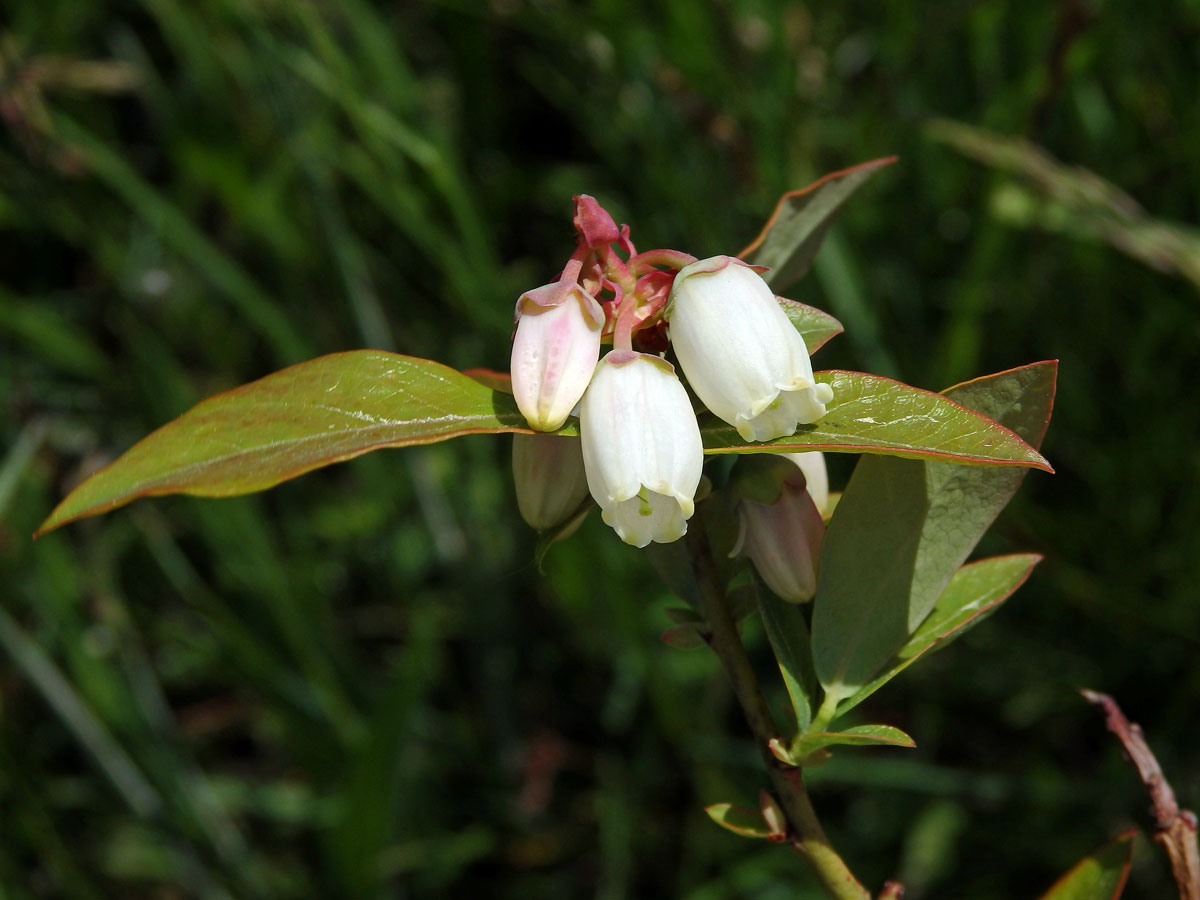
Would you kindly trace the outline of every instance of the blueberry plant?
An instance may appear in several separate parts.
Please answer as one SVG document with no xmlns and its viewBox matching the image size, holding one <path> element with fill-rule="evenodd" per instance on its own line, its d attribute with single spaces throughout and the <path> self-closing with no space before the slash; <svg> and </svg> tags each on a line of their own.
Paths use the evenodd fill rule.
<svg viewBox="0 0 1200 900">
<path fill-rule="evenodd" d="M 808 863 L 829 897 L 871 897 L 829 843 L 805 788 L 804 771 L 844 748 L 868 745 L 913 746 L 912 738 L 892 725 L 841 725 L 843 716 L 923 656 L 947 644 L 996 609 L 1028 576 L 1040 557 L 1027 553 L 966 561 L 1029 469 L 1052 470 L 1038 450 L 1053 406 L 1057 364 L 1050 360 L 984 376 L 936 393 L 858 371 L 814 371 L 809 356 L 842 330 L 837 320 L 816 308 L 776 296 L 804 274 L 841 204 L 891 158 L 847 169 L 782 198 L 759 238 L 736 255 L 699 259 L 678 249 L 637 250 L 629 225 L 618 226 L 594 197 L 574 198 L 575 248 L 556 277 L 517 299 L 510 372 L 456 371 L 433 361 L 370 349 L 324 355 L 206 400 L 140 442 L 73 490 L 41 526 L 42 533 L 143 497 L 175 492 L 216 498 L 263 490 L 311 470 L 373 451 L 485 433 L 513 434 L 513 472 L 520 515 L 543 535 L 541 552 L 570 535 L 595 506 L 618 539 L 644 549 L 681 602 L 663 639 L 675 648 L 710 647 L 724 668 L 765 764 L 768 783 L 755 806 L 721 803 L 707 808 L 713 821 L 739 834 L 789 845 Z M 740 635 L 740 622 L 759 614 L 791 705 L 784 722 L 768 707 Z M 1083 876 L 1124 877 L 1128 840 L 1068 874 L 1047 896 L 1070 897 Z M 862 455 L 843 491 L 830 492 L 822 452 Z M 898 896 L 899 886 L 889 882 L 880 896 Z"/>
</svg>

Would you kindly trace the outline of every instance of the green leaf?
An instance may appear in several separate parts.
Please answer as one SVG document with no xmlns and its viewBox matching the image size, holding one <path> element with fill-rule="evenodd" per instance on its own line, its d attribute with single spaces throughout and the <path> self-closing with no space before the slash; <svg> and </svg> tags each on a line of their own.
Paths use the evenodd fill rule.
<svg viewBox="0 0 1200 900">
<path fill-rule="evenodd" d="M 788 751 L 789 761 L 794 765 L 802 765 L 806 759 L 816 752 L 824 748 L 837 745 L 854 746 L 887 746 L 912 748 L 916 746 L 912 738 L 900 729 L 887 725 L 869 724 L 849 728 L 836 732 L 817 732 L 800 736 Z"/>
<path fill-rule="evenodd" d="M 382 448 L 430 443 L 468 434 L 524 431 L 528 429 L 511 396 L 491 389 L 454 370 L 431 361 L 373 350 L 337 353 L 301 363 L 206 400 L 139 442 L 112 464 L 91 476 L 63 500 L 38 531 L 39 536 L 72 520 L 113 510 L 139 497 L 183 493 L 201 496 L 230 496 L 262 490 L 312 470 Z"/>
<path fill-rule="evenodd" d="M 794 435 L 766 442 L 745 442 L 733 427 L 709 415 L 700 422 L 706 453 L 753 453 L 815 450 L 889 455 L 915 459 L 945 460 L 970 465 L 1031 467 L 1052 471 L 1046 460 L 1017 433 L 948 396 L 929 392 L 883 377 L 856 372 L 834 370 L 815 373 L 816 381 L 831 384 L 835 394 L 825 416 L 815 424 L 801 426 Z"/>
<path fill-rule="evenodd" d="M 796 716 L 798 732 L 802 732 L 808 728 L 811 722 L 813 704 L 819 690 L 813 668 L 808 630 L 801 606 L 780 599 L 767 589 L 760 588 L 756 593 L 764 627 L 773 650 Z"/>
<path fill-rule="evenodd" d="M 981 560 L 964 566 L 957 571 L 938 600 L 932 612 L 886 666 L 881 674 L 841 703 L 838 709 L 838 716 L 857 705 L 925 654 L 944 647 L 981 621 L 997 608 L 1023 584 L 1042 557 L 1036 554 L 1014 554 Z"/>
<path fill-rule="evenodd" d="M 780 198 L 772 215 L 757 238 L 738 255 L 746 261 L 771 268 L 764 277 L 774 290 L 782 290 L 801 278 L 807 271 L 837 213 L 844 202 L 880 169 L 896 161 L 896 156 L 875 160 L 827 175 L 805 188 L 785 194 Z"/>
<path fill-rule="evenodd" d="M 717 803 L 705 807 L 705 811 L 716 824 L 743 837 L 766 839 L 770 839 L 773 833 L 763 817 L 760 811 L 727 803 Z"/>
<path fill-rule="evenodd" d="M 833 337 L 843 332 L 844 328 L 837 319 L 821 310 L 796 301 L 777 296 L 776 299 L 793 325 L 804 339 L 807 350 L 811 356 Z"/>
<path fill-rule="evenodd" d="M 1133 839 L 1138 832 L 1132 828 L 1082 859 L 1069 870 L 1042 896 L 1040 900 L 1116 900 L 1121 896 L 1130 871 L 1133 845 Z"/>
<path fill-rule="evenodd" d="M 988 469 L 868 455 L 859 462 L 826 533 L 812 625 L 814 665 L 825 690 L 838 698 L 850 697 L 867 684 L 918 628 L 984 532 L 1015 492 L 1024 474 L 1020 469 Z M 1035 447 L 1041 444 L 1053 402 L 1057 364 L 1047 361 L 985 377 L 948 389 L 945 394 L 1012 428 Z"/>
</svg>

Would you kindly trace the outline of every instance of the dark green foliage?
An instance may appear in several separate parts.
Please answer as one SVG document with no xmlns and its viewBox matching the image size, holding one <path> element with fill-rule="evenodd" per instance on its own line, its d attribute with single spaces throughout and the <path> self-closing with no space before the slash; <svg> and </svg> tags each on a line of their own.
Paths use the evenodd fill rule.
<svg viewBox="0 0 1200 900">
<path fill-rule="evenodd" d="M 869 885 L 898 876 L 917 897 L 1032 898 L 1090 849 L 1142 818 L 1147 803 L 1096 713 L 1074 694 L 1084 684 L 1115 695 L 1144 728 L 1185 805 L 1200 806 L 1199 666 L 1200 405 L 1200 299 L 1190 282 L 1154 271 L 1086 234 L 1018 227 L 994 207 L 1008 181 L 925 134 L 935 116 L 1022 136 L 1124 188 L 1154 217 L 1200 222 L 1200 106 L 1194 102 L 1200 10 L 1195 3 L 720 3 L 440 3 L 11 0 L 0 22 L 0 585 L 0 893 L 7 897 L 784 897 L 805 896 L 806 874 L 786 850 L 739 840 L 709 823 L 705 804 L 752 804 L 765 779 L 712 659 L 660 644 L 671 600 L 644 559 L 591 516 L 576 536 L 550 549 L 540 576 L 508 484 L 508 439 L 483 436 L 367 457 L 250 498 L 146 500 L 31 543 L 29 535 L 77 479 L 202 398 L 318 354 L 368 347 L 505 370 L 513 304 L 520 291 L 553 279 L 571 247 L 570 194 L 591 192 L 632 227 L 639 249 L 670 245 L 702 256 L 745 247 L 783 192 L 869 158 L 900 155 L 849 201 L 807 276 L 787 294 L 836 315 L 847 329 L 816 356 L 817 367 L 869 369 L 931 390 L 1042 358 L 1062 358 L 1055 417 L 1043 448 L 1058 474 L 1031 473 L 980 554 L 1037 551 L 1047 559 L 998 615 L 888 684 L 840 725 L 890 723 L 915 738 L 917 749 L 840 749 L 811 775 L 814 801 L 839 849 Z M 1167 896 L 1166 868 L 1150 853 L 1137 855 L 1127 897 Z M 778 712 L 789 707 L 756 618 L 745 625 Z"/>
</svg>

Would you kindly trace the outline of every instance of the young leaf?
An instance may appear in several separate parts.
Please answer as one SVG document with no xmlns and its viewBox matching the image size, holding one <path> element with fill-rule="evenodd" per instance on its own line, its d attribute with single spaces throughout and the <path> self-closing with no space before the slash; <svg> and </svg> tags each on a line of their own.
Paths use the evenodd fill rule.
<svg viewBox="0 0 1200 900">
<path fill-rule="evenodd" d="M 772 837 L 773 831 L 764 819 L 760 811 L 727 803 L 719 803 L 706 806 L 705 811 L 716 824 L 743 837 L 768 839 Z"/>
<path fill-rule="evenodd" d="M 954 575 L 930 614 L 885 667 L 882 673 L 841 703 L 837 715 L 844 714 L 927 653 L 942 648 L 976 625 L 997 608 L 1022 585 L 1042 557 L 1036 554 L 1015 554 L 981 560 L 962 567 Z"/>
<path fill-rule="evenodd" d="M 868 683 L 925 619 L 948 583 L 992 521 L 1012 496 L 1024 475 L 1021 469 L 986 469 L 868 455 L 860 461 L 826 533 L 812 626 L 814 665 L 824 688 L 840 698 L 851 696 Z M 1043 362 L 977 379 L 947 390 L 944 394 L 1011 428 L 1034 447 L 1040 445 L 1052 407 L 1057 363 Z"/>
<path fill-rule="evenodd" d="M 900 729 L 885 725 L 864 725 L 852 727 L 838 732 L 817 732 L 800 736 L 787 752 L 793 765 L 802 765 L 805 759 L 821 749 L 835 745 L 858 746 L 887 746 L 912 748 L 916 746 L 912 738 Z"/>
<path fill-rule="evenodd" d="M 757 238 L 738 255 L 746 261 L 771 268 L 763 277 L 776 290 L 782 290 L 802 277 L 809 267 L 842 204 L 863 184 L 881 168 L 896 161 L 896 156 L 875 160 L 827 175 L 805 188 L 785 194 L 780 198 L 772 215 Z"/>
<path fill-rule="evenodd" d="M 796 301 L 781 297 L 775 297 L 790 321 L 804 339 L 809 355 L 813 354 L 829 340 L 844 331 L 843 326 L 837 319 L 821 310 Z"/>
<path fill-rule="evenodd" d="M 808 631 L 803 612 L 799 605 L 784 601 L 765 588 L 760 587 L 756 593 L 763 623 L 777 661 L 796 716 L 798 731 L 802 732 L 808 728 L 811 721 L 813 703 L 819 692 L 812 663 Z"/>
<path fill-rule="evenodd" d="M 701 432 L 707 454 L 800 451 L 816 450 L 889 455 L 917 459 L 943 460 L 970 465 L 1031 467 L 1052 471 L 1047 461 L 1016 432 L 948 396 L 929 392 L 883 377 L 856 372 L 833 370 L 814 374 L 817 381 L 831 384 L 835 395 L 820 422 L 800 427 L 794 435 L 766 442 L 745 442 L 733 427 L 711 416 L 701 420 Z"/>
<path fill-rule="evenodd" d="M 38 536 L 73 520 L 115 509 L 139 497 L 181 493 L 203 496 L 230 496 L 262 490 L 314 469 L 379 449 L 429 443 L 469 434 L 523 431 L 528 429 L 511 396 L 489 388 L 456 371 L 431 361 L 371 349 L 327 355 L 280 371 L 249 384 L 204 400 L 179 418 L 153 432 L 112 463 L 90 477 L 61 502 L 38 531 Z"/>
<path fill-rule="evenodd" d="M 1039 900 L 1118 900 L 1122 893 L 1130 870 L 1133 842 L 1137 830 L 1131 829 L 1082 859 L 1068 870 Z"/>
</svg>

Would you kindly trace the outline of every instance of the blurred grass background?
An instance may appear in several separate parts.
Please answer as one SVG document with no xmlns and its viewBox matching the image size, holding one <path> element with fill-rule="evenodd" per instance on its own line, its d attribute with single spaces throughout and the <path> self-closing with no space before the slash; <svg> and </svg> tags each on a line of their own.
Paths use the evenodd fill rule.
<svg viewBox="0 0 1200 900">
<path fill-rule="evenodd" d="M 917 4 L 562 0 L 377 4 L 307 0 L 7 0 L 0 20 L 0 898 L 13 898 L 795 897 L 812 895 L 800 863 L 781 849 L 740 840 L 707 823 L 704 802 L 751 802 L 765 779 L 713 660 L 658 643 L 669 599 L 642 558 L 594 520 L 549 555 L 545 578 L 532 565 L 534 540 L 515 516 L 505 440 L 482 437 L 370 456 L 245 500 L 148 500 L 31 543 L 34 528 L 78 479 L 202 397 L 318 354 L 364 346 L 505 369 L 514 297 L 553 276 L 571 249 L 570 194 L 591 192 L 632 228 L 637 245 L 733 253 L 754 237 L 778 195 L 832 170 L 896 152 L 901 159 L 854 198 L 794 297 L 830 310 L 848 325 L 817 365 L 862 368 L 932 388 L 1043 358 L 1062 358 L 1060 397 L 1045 449 L 1059 474 L 1031 476 L 983 549 L 1042 551 L 1048 559 L 999 616 L 875 695 L 862 714 L 913 733 L 918 750 L 845 750 L 812 775 L 813 796 L 837 846 L 870 885 L 898 876 L 912 897 L 1034 898 L 1072 861 L 1127 826 L 1149 824 L 1142 790 L 1078 686 L 1112 692 L 1142 724 L 1185 805 L 1200 806 L 1200 619 L 1197 223 L 1200 219 L 1200 2 L 1081 0 Z M 1127 897 L 1167 897 L 1171 883 L 1155 849 L 1141 846 Z"/>
</svg>

